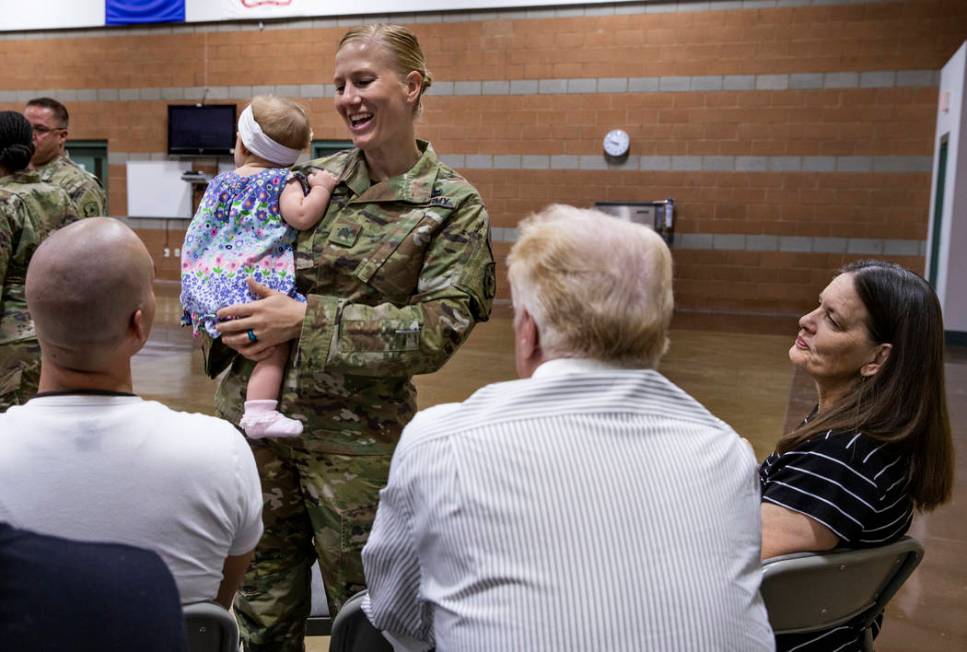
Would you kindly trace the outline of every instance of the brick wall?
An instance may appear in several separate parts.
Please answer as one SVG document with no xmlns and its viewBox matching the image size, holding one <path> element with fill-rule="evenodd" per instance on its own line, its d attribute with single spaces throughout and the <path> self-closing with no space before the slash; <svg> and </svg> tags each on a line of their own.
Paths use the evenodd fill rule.
<svg viewBox="0 0 967 652">
<path fill-rule="evenodd" d="M 936 73 L 967 35 L 967 3 L 941 0 L 911 2 L 778 0 L 770 2 L 646 3 L 495 12 L 410 15 L 407 19 L 420 37 L 435 79 L 418 132 L 480 189 L 493 219 L 496 252 L 502 262 L 520 218 L 552 201 L 588 205 L 596 201 L 676 199 L 678 215 L 675 252 L 678 305 L 697 310 L 794 313 L 811 304 L 833 270 L 847 260 L 864 255 L 887 257 L 920 271 L 928 216 L 930 170 L 937 98 Z M 346 137 L 332 106 L 330 77 L 335 45 L 345 29 L 331 20 L 272 23 L 260 31 L 250 24 L 5 35 L 0 41 L 0 108 L 19 109 L 26 97 L 47 92 L 64 99 L 72 113 L 71 138 L 108 140 L 111 213 L 126 215 L 125 161 L 164 157 L 166 104 L 200 99 L 244 103 L 252 94 L 269 90 L 299 98 L 309 108 L 316 138 Z M 612 128 L 622 128 L 632 136 L 632 154 L 625 166 L 607 167 L 600 155 L 602 136 Z M 145 231 L 154 252 L 164 235 Z M 159 268 L 174 279 L 178 269 L 167 260 Z"/>
</svg>

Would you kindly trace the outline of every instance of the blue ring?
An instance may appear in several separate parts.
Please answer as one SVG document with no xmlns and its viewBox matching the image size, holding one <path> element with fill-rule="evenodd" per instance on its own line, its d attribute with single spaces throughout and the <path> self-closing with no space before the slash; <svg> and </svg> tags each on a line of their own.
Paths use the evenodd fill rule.
<svg viewBox="0 0 967 652">
<path fill-rule="evenodd" d="M 248 328 L 247 333 L 248 338 L 251 343 L 256 343 L 258 340 L 255 334 L 254 333 L 253 329 L 249 329 Z"/>
</svg>

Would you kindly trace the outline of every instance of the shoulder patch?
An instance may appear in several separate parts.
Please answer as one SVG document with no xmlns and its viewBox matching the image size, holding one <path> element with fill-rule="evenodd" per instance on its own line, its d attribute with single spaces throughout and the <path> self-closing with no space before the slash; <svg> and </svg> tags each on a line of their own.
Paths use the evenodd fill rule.
<svg viewBox="0 0 967 652">
<path fill-rule="evenodd" d="M 491 262 L 486 265 L 483 284 L 485 299 L 489 301 L 494 299 L 496 295 L 496 282 L 495 263 Z"/>
</svg>

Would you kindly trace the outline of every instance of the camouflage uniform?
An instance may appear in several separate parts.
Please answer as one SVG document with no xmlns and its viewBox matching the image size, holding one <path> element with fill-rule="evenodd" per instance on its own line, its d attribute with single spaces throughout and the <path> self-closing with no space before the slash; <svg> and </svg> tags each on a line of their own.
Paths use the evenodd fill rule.
<svg viewBox="0 0 967 652">
<path fill-rule="evenodd" d="M 0 278 L 3 282 L 0 297 L 0 413 L 11 406 L 25 402 L 36 392 L 40 369 L 40 352 L 33 328 L 33 323 L 28 314 L 25 297 L 25 284 L 27 265 L 38 245 L 54 230 L 77 219 L 75 208 L 66 192 L 60 188 L 42 182 L 36 172 L 22 172 L 0 178 Z"/>
<path fill-rule="evenodd" d="M 66 154 L 62 154 L 36 170 L 40 175 L 40 179 L 45 182 L 63 188 L 70 197 L 77 208 L 79 217 L 106 216 L 106 197 L 100 181 L 97 177 L 89 173 L 72 161 Z"/>
<path fill-rule="evenodd" d="M 402 429 L 415 412 L 415 392 L 410 376 L 438 370 L 465 340 L 476 322 L 488 319 L 495 290 L 489 219 L 476 190 L 454 171 L 440 163 L 429 144 L 420 141 L 421 158 L 406 174 L 372 185 L 361 152 L 353 150 L 308 163 L 340 176 L 326 215 L 314 230 L 300 233 L 296 248 L 297 286 L 309 299 L 302 332 L 285 373 L 280 411 L 305 423 L 302 438 L 258 440 L 251 443 L 263 480 L 265 532 L 235 608 L 248 650 L 303 650 L 304 621 L 309 611 L 309 567 L 318 556 L 331 614 L 365 584 L 360 555 L 374 519 L 379 489 L 385 485 L 391 455 Z M 252 363 L 238 356 L 215 398 L 220 415 L 238 424 Z M 208 372 L 218 374 L 220 344 L 207 351 Z"/>
</svg>

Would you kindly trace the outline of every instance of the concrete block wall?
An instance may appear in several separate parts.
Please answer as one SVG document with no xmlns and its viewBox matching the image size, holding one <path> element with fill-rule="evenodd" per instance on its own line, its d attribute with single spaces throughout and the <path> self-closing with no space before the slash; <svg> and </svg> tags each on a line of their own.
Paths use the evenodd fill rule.
<svg viewBox="0 0 967 652">
<path fill-rule="evenodd" d="M 547 9 L 400 15 L 389 19 L 410 25 L 421 38 L 434 80 L 417 133 L 480 189 L 493 219 L 495 252 L 503 262 L 521 218 L 553 201 L 589 206 L 595 201 L 675 199 L 678 211 L 675 253 L 677 303 L 682 308 L 708 311 L 797 313 L 810 306 L 835 269 L 848 260 L 874 254 L 922 270 L 928 219 L 931 161 L 940 69 L 967 35 L 967 3 L 955 1 L 784 0 L 713 2 L 646 2 Z M 343 139 L 346 133 L 332 107 L 331 67 L 336 45 L 347 26 L 368 18 L 284 21 L 259 27 L 253 23 L 0 34 L 0 109 L 19 109 L 28 97 L 47 93 L 65 101 L 72 113 L 71 138 L 108 140 L 112 214 L 127 215 L 125 162 L 165 157 L 166 105 L 200 99 L 243 104 L 255 93 L 274 92 L 298 99 L 309 109 L 316 138 Z M 631 154 L 623 166 L 608 165 L 601 156 L 601 138 L 614 127 L 631 135 Z M 177 278 L 177 268 L 165 262 L 164 275 Z M 507 287 L 500 276 L 500 298 L 507 299 Z M 144 234 L 156 249 L 159 234 Z"/>
</svg>

